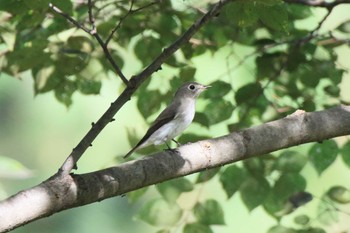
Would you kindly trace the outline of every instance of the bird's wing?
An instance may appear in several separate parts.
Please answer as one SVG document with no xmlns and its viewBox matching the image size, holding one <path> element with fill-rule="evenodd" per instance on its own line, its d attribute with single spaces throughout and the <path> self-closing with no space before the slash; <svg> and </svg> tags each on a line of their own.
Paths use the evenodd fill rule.
<svg viewBox="0 0 350 233">
<path fill-rule="evenodd" d="M 160 114 L 153 123 L 144 136 L 133 149 L 128 152 L 124 157 L 125 158 L 127 158 L 129 156 L 142 144 L 156 131 L 162 126 L 167 123 L 176 118 L 176 112 L 170 109 L 169 106 L 160 113 Z"/>
</svg>

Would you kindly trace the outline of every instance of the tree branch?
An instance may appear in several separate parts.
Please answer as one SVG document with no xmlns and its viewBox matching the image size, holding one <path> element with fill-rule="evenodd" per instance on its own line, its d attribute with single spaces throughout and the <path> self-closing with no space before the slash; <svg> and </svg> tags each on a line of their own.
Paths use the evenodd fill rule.
<svg viewBox="0 0 350 233">
<path fill-rule="evenodd" d="M 167 48 L 147 67 L 143 71 L 137 75 L 130 79 L 129 84 L 119 97 L 114 101 L 106 112 L 102 116 L 92 127 L 92 128 L 84 137 L 74 149 L 66 160 L 61 167 L 59 172 L 63 175 L 68 175 L 74 167 L 82 155 L 105 126 L 112 120 L 114 116 L 125 103 L 130 99 L 133 94 L 142 83 L 152 74 L 159 69 L 162 63 L 173 54 L 182 46 L 202 27 L 212 18 L 216 16 L 219 13 L 220 9 L 233 0 L 220 0 L 219 2 L 213 5 L 212 9 L 196 21 L 183 35 Z M 108 48 L 102 47 L 106 49 Z"/>
<path fill-rule="evenodd" d="M 87 174 L 66 176 L 55 175 L 37 186 L 19 193 L 5 200 L 0 203 L 0 232 L 6 232 L 40 218 L 51 215 L 60 211 L 96 202 L 111 197 L 121 195 L 140 188 L 207 169 L 216 167 L 272 152 L 278 150 L 306 143 L 323 141 L 337 136 L 350 135 L 350 106 L 339 106 L 331 109 L 316 112 L 306 113 L 302 111 L 298 111 L 290 116 L 271 122 L 236 132 L 217 138 L 205 140 L 179 147 L 177 152 L 164 151 L 142 159 L 132 161 L 110 168 Z"/>
</svg>

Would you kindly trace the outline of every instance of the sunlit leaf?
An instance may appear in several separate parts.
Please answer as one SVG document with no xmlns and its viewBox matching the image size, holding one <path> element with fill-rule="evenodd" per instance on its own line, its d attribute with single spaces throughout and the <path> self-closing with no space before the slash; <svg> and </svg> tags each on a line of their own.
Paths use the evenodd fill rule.
<svg viewBox="0 0 350 233">
<path fill-rule="evenodd" d="M 328 190 L 327 195 L 334 201 L 342 204 L 346 204 L 350 202 L 350 190 L 342 186 L 333 186 Z"/>
<path fill-rule="evenodd" d="M 287 228 L 283 226 L 279 225 L 275 226 L 274 226 L 270 228 L 267 232 L 268 233 L 298 233 L 297 231 L 291 228 Z"/>
<path fill-rule="evenodd" d="M 0 179 L 25 179 L 29 178 L 33 176 L 33 171 L 30 170 L 23 165 L 23 164 L 16 160 L 8 157 L 2 156 L 0 156 Z"/>
<path fill-rule="evenodd" d="M 350 33 L 350 20 L 348 20 L 344 22 L 339 25 L 336 29 L 342 32 L 346 33 Z"/>
</svg>

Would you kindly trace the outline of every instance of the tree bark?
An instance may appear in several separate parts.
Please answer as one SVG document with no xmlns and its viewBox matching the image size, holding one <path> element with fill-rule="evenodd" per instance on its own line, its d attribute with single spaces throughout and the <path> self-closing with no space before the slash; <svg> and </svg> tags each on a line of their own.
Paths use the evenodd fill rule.
<svg viewBox="0 0 350 233">
<path fill-rule="evenodd" d="M 119 195 L 147 186 L 200 171 L 220 166 L 286 148 L 310 142 L 318 142 L 339 136 L 350 135 L 350 106 L 339 106 L 327 110 L 309 113 L 299 111 L 285 118 L 236 132 L 217 138 L 210 139 L 184 145 L 178 148 L 177 152 L 165 151 L 141 159 L 124 163 L 118 166 L 86 174 L 76 174 L 64 175 L 58 173 L 42 183 L 32 188 L 20 192 L 0 202 L 0 232 L 6 232 L 30 222 L 53 214 L 63 210 L 88 204 Z"/>
</svg>

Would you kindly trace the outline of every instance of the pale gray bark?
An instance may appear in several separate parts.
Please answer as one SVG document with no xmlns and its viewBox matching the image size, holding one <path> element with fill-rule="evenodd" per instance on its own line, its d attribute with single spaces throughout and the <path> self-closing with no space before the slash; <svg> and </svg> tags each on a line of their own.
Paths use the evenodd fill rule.
<svg viewBox="0 0 350 233">
<path fill-rule="evenodd" d="M 145 158 L 124 163 L 118 166 L 86 174 L 76 175 L 63 175 L 57 174 L 35 187 L 22 191 L 7 199 L 0 202 L 0 232 L 5 232 L 40 218 L 45 217 L 66 209 L 84 205 L 122 194 L 150 185 L 203 170 L 231 163 L 251 157 L 261 155 L 281 149 L 311 142 L 319 142 L 327 139 L 350 134 L 350 106 L 340 106 L 323 111 L 308 113 L 300 111 L 288 117 L 247 129 L 232 133 L 222 137 L 200 141 L 182 146 L 178 149 L 178 153 L 166 151 Z"/>
</svg>

